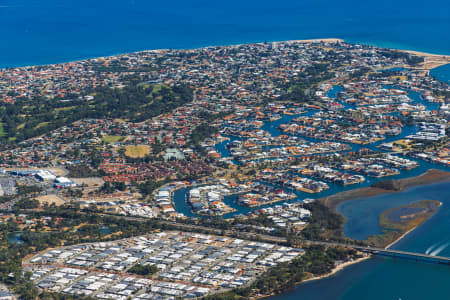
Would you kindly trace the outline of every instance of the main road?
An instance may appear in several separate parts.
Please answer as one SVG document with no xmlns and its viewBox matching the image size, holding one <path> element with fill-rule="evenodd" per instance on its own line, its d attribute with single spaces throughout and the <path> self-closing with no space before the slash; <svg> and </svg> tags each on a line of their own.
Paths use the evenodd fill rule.
<svg viewBox="0 0 450 300">
<path fill-rule="evenodd" d="M 357 245 L 331 242 L 304 240 L 299 240 L 298 243 L 303 244 L 318 245 L 336 247 L 342 247 L 351 248 L 359 251 L 376 255 L 393 256 L 391 257 L 402 258 L 431 262 L 435 262 L 441 264 L 450 265 L 450 258 L 447 257 L 435 256 L 419 253 L 381 248 L 373 248 L 375 247 Z M 256 236 L 258 240 L 273 243 L 288 243 L 288 238 L 263 234 L 259 234 L 252 232 L 239 231 L 226 229 L 213 228 L 200 225 L 182 223 L 171 221 L 158 219 L 159 223 L 167 225 L 185 231 L 199 231 L 206 232 L 211 234 L 244 238 L 244 239 L 255 240 Z M 128 216 L 123 216 L 101 213 L 100 216 L 110 216 L 135 221 L 141 221 L 141 222 L 147 218 Z M 31 210 L 23 210 L 27 212 Z"/>
</svg>

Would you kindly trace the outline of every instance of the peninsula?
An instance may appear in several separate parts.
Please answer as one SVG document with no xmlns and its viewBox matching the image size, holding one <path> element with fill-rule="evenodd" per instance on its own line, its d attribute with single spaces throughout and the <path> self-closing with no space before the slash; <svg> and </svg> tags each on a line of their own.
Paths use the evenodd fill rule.
<svg viewBox="0 0 450 300">
<path fill-rule="evenodd" d="M 208 299 L 247 299 L 284 292 L 302 281 L 321 278 L 368 257 L 355 244 L 385 245 L 421 223 L 438 210 L 438 202 L 426 201 L 385 211 L 380 218 L 380 225 L 393 233 L 365 241 L 355 241 L 344 235 L 342 230 L 345 219 L 335 211 L 340 202 L 384 193 L 395 193 L 417 185 L 450 180 L 449 85 L 435 80 L 426 70 L 447 62 L 449 58 L 348 43 L 339 39 L 270 42 L 181 50 L 167 49 L 138 52 L 58 64 L 5 69 L 0 71 L 0 228 L 3 238 L 0 242 L 0 279 L 24 299 L 80 299 L 82 295 L 97 299 L 167 299 L 204 297 Z"/>
<path fill-rule="evenodd" d="M 394 193 L 401 192 L 409 188 L 416 186 L 441 182 L 450 181 L 450 172 L 435 169 L 431 169 L 420 175 L 415 177 L 393 180 L 385 180 L 377 182 L 371 186 L 342 192 L 319 199 L 319 201 L 331 209 L 336 210 L 337 206 L 345 201 L 354 200 L 370 197 L 385 193 Z"/>
</svg>

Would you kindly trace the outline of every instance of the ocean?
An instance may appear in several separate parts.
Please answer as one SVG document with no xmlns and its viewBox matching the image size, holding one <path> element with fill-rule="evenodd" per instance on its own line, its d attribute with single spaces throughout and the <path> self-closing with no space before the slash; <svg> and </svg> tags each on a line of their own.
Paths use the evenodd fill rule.
<svg viewBox="0 0 450 300">
<path fill-rule="evenodd" d="M 194 48 L 213 45 L 225 45 L 258 42 L 331 37 L 342 38 L 349 42 L 368 44 L 384 47 L 414 50 L 440 54 L 450 54 L 450 2 L 442 0 L 418 1 L 392 0 L 366 1 L 297 0 L 221 1 L 193 0 L 189 1 L 106 0 L 0 0 L 0 68 L 55 63 L 150 49 L 173 48 Z M 366 299 L 448 299 L 450 294 L 450 268 L 436 265 L 381 258 L 374 258 L 362 263 L 351 266 L 329 278 L 304 284 L 284 294 L 269 299 L 343 299 L 347 300 Z M 350 222 L 346 224 L 346 233 L 356 239 L 378 231 L 375 211 L 390 207 L 395 199 L 402 203 L 422 198 L 439 200 L 444 202 L 438 213 L 399 242 L 394 248 L 420 252 L 433 251 L 442 255 L 450 256 L 450 210 L 449 183 L 418 187 L 393 196 L 382 195 L 359 202 L 349 203 L 340 208 Z M 432 75 L 443 81 L 450 82 L 450 64 L 433 70 Z M 371 220 L 363 219 L 370 214 Z"/>
<path fill-rule="evenodd" d="M 347 41 L 378 45 L 384 47 L 400 48 L 444 54 L 450 54 L 450 2 L 441 0 L 419 1 L 400 0 L 396 1 L 381 0 L 369 3 L 364 1 L 296 0 L 271 1 L 267 0 L 239 0 L 217 1 L 195 0 L 188 1 L 110 0 L 76 0 L 0 0 L 0 67 L 8 67 L 54 63 L 149 49 L 172 48 L 193 48 L 212 45 L 223 45 L 243 43 L 331 37 L 343 38 Z"/>
</svg>

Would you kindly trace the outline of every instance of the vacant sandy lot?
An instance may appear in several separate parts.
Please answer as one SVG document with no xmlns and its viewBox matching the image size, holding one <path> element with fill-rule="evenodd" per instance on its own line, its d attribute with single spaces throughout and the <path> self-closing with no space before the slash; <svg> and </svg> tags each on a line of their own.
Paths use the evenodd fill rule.
<svg viewBox="0 0 450 300">
<path fill-rule="evenodd" d="M 40 203 L 42 206 L 45 202 L 46 203 L 49 205 L 53 203 L 58 206 L 63 204 L 65 203 L 61 198 L 56 195 L 44 195 L 36 198 Z"/>
<path fill-rule="evenodd" d="M 104 180 L 100 177 L 88 177 L 86 178 L 71 178 L 77 185 L 78 186 L 85 185 L 88 187 L 98 187 L 103 186 L 104 182 Z"/>
<path fill-rule="evenodd" d="M 400 52 L 404 52 L 421 57 L 424 57 L 424 62 L 413 68 L 416 69 L 423 69 L 428 70 L 450 63 L 450 56 L 446 55 L 442 55 L 426 53 L 422 52 L 407 50 L 399 50 Z"/>
</svg>

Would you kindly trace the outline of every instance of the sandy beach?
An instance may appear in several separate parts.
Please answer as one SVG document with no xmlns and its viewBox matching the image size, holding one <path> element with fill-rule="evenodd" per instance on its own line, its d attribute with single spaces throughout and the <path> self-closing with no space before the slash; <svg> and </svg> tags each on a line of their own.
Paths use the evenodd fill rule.
<svg viewBox="0 0 450 300">
<path fill-rule="evenodd" d="M 407 235 L 418 227 L 421 225 L 419 225 L 417 226 L 413 228 L 412 228 L 404 233 L 397 239 L 391 243 L 386 246 L 385 249 L 388 249 L 395 244 L 405 237 Z"/>
<path fill-rule="evenodd" d="M 343 270 L 347 267 L 361 262 L 369 259 L 373 256 L 371 255 L 365 255 L 365 256 L 355 260 L 348 261 L 338 265 L 330 272 L 326 274 L 319 276 L 315 276 L 304 280 L 297 284 L 301 284 L 306 282 L 318 280 L 326 278 L 331 276 Z M 385 247 L 385 249 L 389 249 L 392 246 L 398 242 L 418 227 L 421 225 L 419 223 L 419 225 L 413 228 L 412 228 L 404 233 L 394 241 Z"/>
<path fill-rule="evenodd" d="M 415 67 L 405 66 L 409 68 L 422 70 L 428 73 L 432 69 L 450 63 L 450 55 L 442 55 L 409 50 L 385 48 L 392 50 L 407 53 L 414 55 L 420 56 L 425 58 L 425 62 Z M 121 56 L 136 53 L 159 53 L 168 51 L 172 48 L 162 48 L 158 49 L 151 49 L 120 53 L 103 56 L 89 57 L 82 59 L 76 59 L 52 64 L 32 65 L 34 66 L 56 65 L 69 63 L 93 60 L 102 60 L 110 57 Z M 316 43 L 321 42 L 326 44 L 335 43 L 344 43 L 346 40 L 339 38 L 318 38 L 316 39 L 291 40 L 269 41 L 269 43 Z M 179 50 L 191 51 L 211 47 L 238 47 L 245 44 L 233 44 L 227 45 L 214 45 L 190 48 L 182 48 Z M 31 65 L 16 66 L 15 68 L 25 68 L 31 66 Z M 263 44 L 263 42 L 257 42 L 249 44 Z M 382 47 L 373 46 L 376 48 L 382 49 Z"/>
<path fill-rule="evenodd" d="M 344 42 L 344 40 L 343 39 L 335 38 L 319 38 L 317 39 L 313 39 L 295 40 L 290 40 L 286 42 L 291 43 L 298 43 L 296 42 L 303 43 L 312 43 L 316 42 L 331 43 L 335 43 Z"/>
<path fill-rule="evenodd" d="M 412 69 L 417 69 L 428 70 L 428 71 L 437 67 L 448 64 L 450 63 L 450 56 L 448 55 L 441 55 L 422 52 L 409 50 L 398 50 L 396 51 L 402 52 L 421 57 L 424 57 L 424 62 L 415 67 L 412 67 Z"/>
<path fill-rule="evenodd" d="M 351 190 L 320 199 L 319 200 L 326 205 L 336 209 L 337 205 L 346 201 L 359 198 L 364 198 L 377 195 L 383 193 L 394 193 L 403 191 L 408 188 L 419 185 L 435 183 L 446 181 L 450 180 L 450 173 L 444 171 L 433 169 L 431 169 L 416 177 L 400 179 L 401 189 L 397 191 L 391 191 L 379 188 L 368 187 L 359 189 Z M 299 284 L 310 281 L 323 279 L 333 275 L 349 266 L 371 258 L 371 254 L 361 258 L 343 263 L 335 267 L 330 273 L 319 276 L 312 277 L 302 281 Z M 387 249 L 394 245 L 418 227 L 420 226 L 420 224 L 405 232 L 395 240 L 385 247 Z"/>
<path fill-rule="evenodd" d="M 338 265 L 330 272 L 326 274 L 319 276 L 312 277 L 302 281 L 301 283 L 305 283 L 305 282 L 323 279 L 331 276 L 341 271 L 347 267 L 351 265 L 356 264 L 371 258 L 371 255 L 367 255 L 365 256 L 364 256 L 355 260 L 348 261 Z"/>
<path fill-rule="evenodd" d="M 331 276 L 343 270 L 347 267 L 351 265 L 356 264 L 369 259 L 371 258 L 371 255 L 365 255 L 364 257 L 358 258 L 358 259 L 345 262 L 334 267 L 332 271 L 326 274 L 320 276 L 316 276 L 303 280 L 302 281 L 297 283 L 296 286 L 307 282 L 312 281 L 323 279 Z M 260 295 L 256 297 L 252 297 L 251 299 L 262 299 L 273 296 L 276 294 L 274 293 L 270 293 L 272 294 L 264 295 Z"/>
<path fill-rule="evenodd" d="M 386 246 L 385 245 L 385 249 L 389 249 L 392 246 L 398 242 L 406 236 L 411 232 L 413 231 L 424 223 L 423 221 L 422 223 L 421 223 L 405 232 L 398 238 Z M 439 207 L 442 205 L 442 202 L 440 202 Z"/>
</svg>

